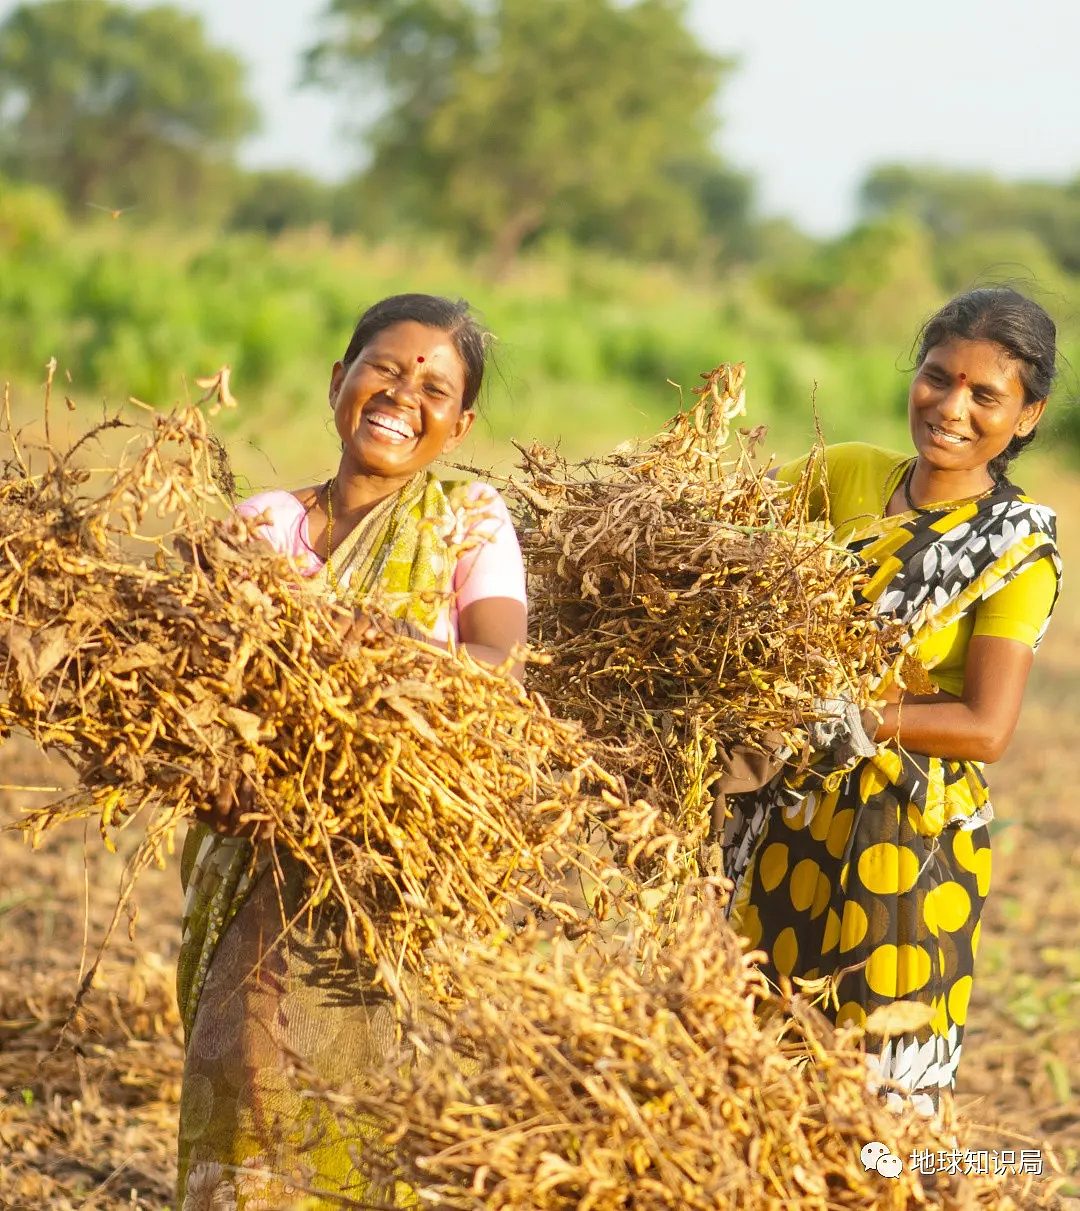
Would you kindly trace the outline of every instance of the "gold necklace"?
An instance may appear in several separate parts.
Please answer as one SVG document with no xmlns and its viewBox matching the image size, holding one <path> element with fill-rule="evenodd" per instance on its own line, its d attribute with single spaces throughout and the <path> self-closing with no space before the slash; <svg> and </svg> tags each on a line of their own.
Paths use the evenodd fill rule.
<svg viewBox="0 0 1080 1211">
<path fill-rule="evenodd" d="M 326 546 L 326 557 L 327 575 L 334 593 L 336 597 L 340 598 L 340 586 L 333 568 L 331 549 L 334 523 L 332 505 L 332 494 L 336 481 L 336 477 L 332 477 L 327 484 L 327 516 L 328 520 Z"/>
<path fill-rule="evenodd" d="M 916 464 L 913 462 L 904 477 L 903 482 L 903 489 L 905 500 L 910 510 L 920 514 L 938 511 L 947 506 L 956 506 L 966 503 L 973 503 L 981 500 L 990 494 L 996 485 L 992 484 L 989 488 L 980 493 L 951 501 L 935 502 L 927 506 L 919 506 L 914 503 L 910 491 L 910 484 Z"/>
</svg>

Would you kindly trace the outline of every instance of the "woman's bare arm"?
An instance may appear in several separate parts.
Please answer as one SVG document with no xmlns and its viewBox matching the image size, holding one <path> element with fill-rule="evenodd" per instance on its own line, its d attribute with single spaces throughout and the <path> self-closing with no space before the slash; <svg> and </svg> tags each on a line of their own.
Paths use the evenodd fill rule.
<svg viewBox="0 0 1080 1211">
<path fill-rule="evenodd" d="M 966 663 L 963 695 L 904 696 L 899 703 L 887 704 L 875 738 L 879 742 L 898 738 L 901 746 L 911 751 L 939 757 L 994 762 L 1003 757 L 1016 727 L 1033 658 L 1033 649 L 1020 641 L 988 636 L 975 636 L 970 641 Z"/>
<path fill-rule="evenodd" d="M 525 606 L 515 598 L 489 597 L 473 602 L 462 610 L 458 619 L 459 640 L 455 650 L 465 650 L 479 663 L 495 668 L 503 664 L 516 646 L 525 646 L 527 642 L 527 615 Z M 350 618 L 344 620 L 341 629 L 343 648 L 354 642 L 362 643 L 386 623 L 376 620 L 361 607 L 357 607 Z M 450 643 L 423 635 L 423 642 L 445 650 L 449 649 Z M 514 662 L 510 673 L 520 681 L 524 668 L 522 662 Z"/>
<path fill-rule="evenodd" d="M 485 665 L 496 667 L 504 663 L 516 646 L 525 646 L 527 639 L 527 615 L 525 606 L 517 599 L 505 597 L 489 597 L 475 601 L 462 610 L 458 619 L 460 646 L 465 648 L 472 658 Z M 511 670 L 513 676 L 520 680 L 524 667 L 520 662 L 515 662 Z"/>
</svg>

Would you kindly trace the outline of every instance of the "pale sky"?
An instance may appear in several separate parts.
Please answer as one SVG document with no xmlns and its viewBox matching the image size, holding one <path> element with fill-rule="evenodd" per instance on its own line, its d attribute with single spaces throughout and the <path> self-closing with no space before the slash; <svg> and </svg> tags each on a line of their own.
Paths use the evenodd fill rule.
<svg viewBox="0 0 1080 1211">
<path fill-rule="evenodd" d="M 692 24 L 704 41 L 722 54 L 739 56 L 741 65 L 720 98 L 723 127 L 720 146 L 727 159 L 756 178 L 763 212 L 788 215 L 817 235 L 840 231 L 853 219 L 857 187 L 870 166 L 893 160 L 991 170 L 1003 176 L 1064 180 L 1080 175 L 1080 5 L 1054 0 L 914 0 L 691 0 Z M 250 86 L 264 116 L 264 131 L 245 148 L 244 161 L 252 165 L 295 165 L 328 177 L 343 175 L 354 161 L 354 151 L 340 133 L 340 112 L 331 97 L 295 87 L 301 50 L 315 39 L 325 0 L 172 0 L 177 6 L 202 13 L 214 40 L 235 50 L 251 65 Z M 15 8 L 15 0 L 0 0 L 0 18 Z"/>
</svg>

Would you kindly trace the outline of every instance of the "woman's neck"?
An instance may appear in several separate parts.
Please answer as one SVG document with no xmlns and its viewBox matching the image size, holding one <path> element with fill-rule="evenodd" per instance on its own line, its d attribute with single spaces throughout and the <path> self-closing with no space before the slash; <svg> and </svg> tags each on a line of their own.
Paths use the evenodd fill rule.
<svg viewBox="0 0 1080 1211">
<path fill-rule="evenodd" d="M 411 474 L 399 477 L 387 477 L 367 474 L 341 465 L 331 484 L 333 513 L 335 520 L 351 527 L 358 522 L 380 502 L 401 489 L 413 478 Z"/>
<path fill-rule="evenodd" d="M 914 466 L 909 473 L 908 487 L 911 500 L 916 506 L 927 507 L 937 503 L 976 497 L 986 492 L 994 486 L 994 481 L 986 466 L 956 471 L 933 468 L 925 463 L 921 458 L 917 458 Z"/>
</svg>

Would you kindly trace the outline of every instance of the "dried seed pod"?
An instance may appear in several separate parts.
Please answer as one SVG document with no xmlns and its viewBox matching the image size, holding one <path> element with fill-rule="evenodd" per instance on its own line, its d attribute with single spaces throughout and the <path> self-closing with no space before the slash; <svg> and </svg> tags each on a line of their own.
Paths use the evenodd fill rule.
<svg viewBox="0 0 1080 1211">
<path fill-rule="evenodd" d="M 453 1014 L 425 1014 L 408 1005 L 408 1042 L 425 1058 L 416 1064 L 402 1051 L 345 1095 L 311 1077 L 312 1092 L 384 1124 L 384 1131 L 368 1143 L 369 1160 L 412 1186 L 418 1204 L 468 1211 L 483 1207 L 535 1211 L 576 1211 L 585 1206 L 622 1211 L 715 1211 L 719 1208 L 774 1207 L 790 1211 L 853 1211 L 870 1206 L 886 1211 L 928 1204 L 919 1174 L 908 1166 L 885 1182 L 860 1159 L 863 1145 L 875 1139 L 902 1158 L 917 1150 L 952 1152 L 965 1138 L 948 1105 L 936 1120 L 888 1109 L 871 1084 L 857 1029 L 836 1029 L 809 1002 L 809 988 L 772 993 L 716 909 L 707 887 L 694 886 L 668 934 L 659 942 L 652 924 L 639 920 L 617 949 L 544 947 L 530 931 L 502 945 L 447 939 L 436 949 L 458 992 Z M 1056 1206 L 1052 1190 L 1035 1190 L 1031 1177 L 975 1173 L 937 1180 L 933 1204 L 946 1211 Z"/>
</svg>

